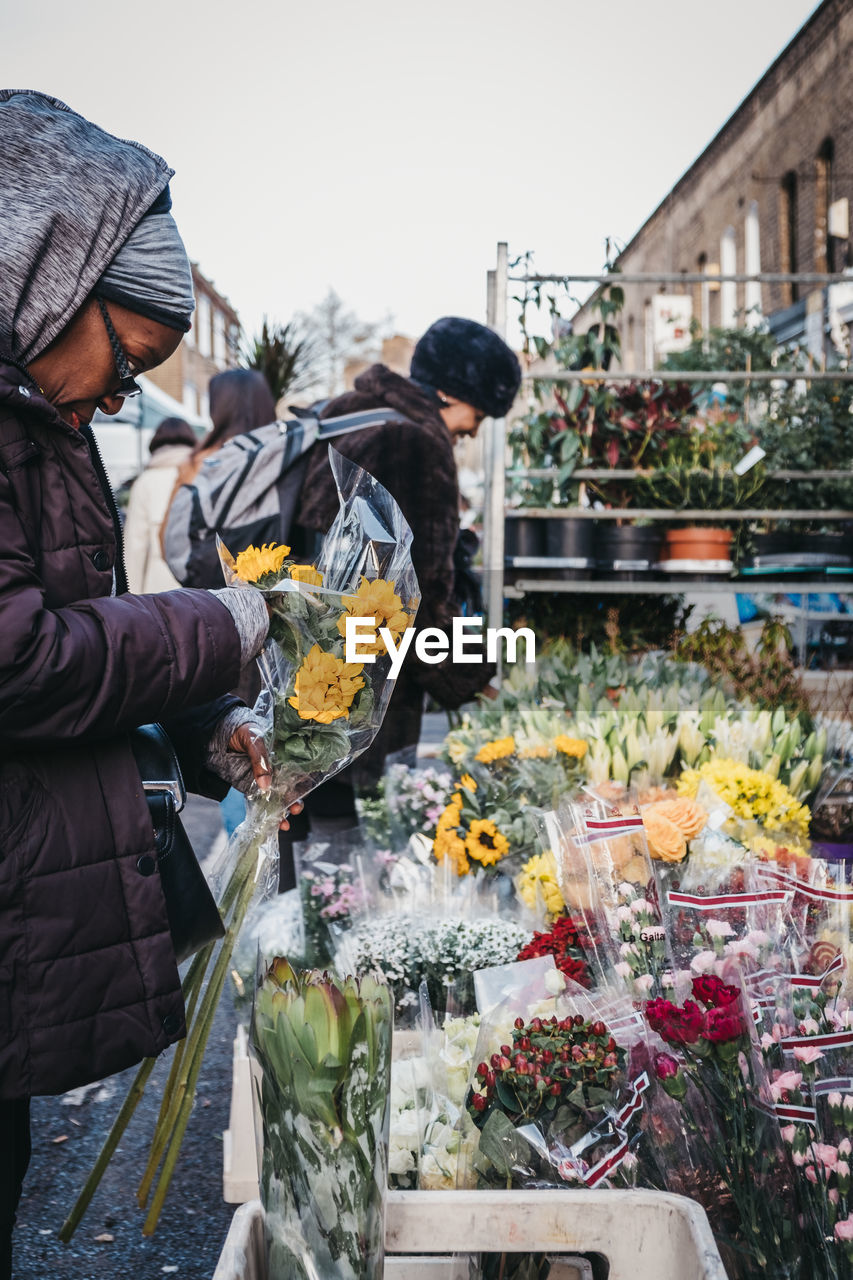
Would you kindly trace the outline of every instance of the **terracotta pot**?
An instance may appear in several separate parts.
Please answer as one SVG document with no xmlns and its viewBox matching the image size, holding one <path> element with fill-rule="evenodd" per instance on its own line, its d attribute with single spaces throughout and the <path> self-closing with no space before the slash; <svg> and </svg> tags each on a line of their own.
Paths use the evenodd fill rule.
<svg viewBox="0 0 853 1280">
<path fill-rule="evenodd" d="M 726 560 L 730 558 L 732 531 L 701 526 L 680 529 L 671 529 L 667 531 L 664 549 L 664 558 L 670 560 Z"/>
</svg>

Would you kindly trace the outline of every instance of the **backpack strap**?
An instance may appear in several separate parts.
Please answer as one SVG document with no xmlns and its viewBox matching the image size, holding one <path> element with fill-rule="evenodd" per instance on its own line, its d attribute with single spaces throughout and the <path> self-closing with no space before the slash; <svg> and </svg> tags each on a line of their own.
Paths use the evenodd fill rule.
<svg viewBox="0 0 853 1280">
<path fill-rule="evenodd" d="M 409 418 L 396 411 L 384 409 L 375 409 L 348 414 L 321 420 L 319 424 L 317 439 L 321 440 L 347 434 L 372 426 L 409 422 Z"/>
</svg>

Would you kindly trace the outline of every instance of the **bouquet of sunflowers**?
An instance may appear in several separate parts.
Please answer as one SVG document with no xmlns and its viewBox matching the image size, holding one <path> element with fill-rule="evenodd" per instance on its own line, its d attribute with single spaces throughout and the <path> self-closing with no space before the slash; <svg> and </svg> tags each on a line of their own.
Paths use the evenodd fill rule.
<svg viewBox="0 0 853 1280">
<path fill-rule="evenodd" d="M 421 598 L 411 559 L 411 532 L 394 498 L 370 475 L 329 448 L 341 508 L 314 566 L 295 565 L 284 546 L 249 547 L 234 556 L 219 543 L 226 581 L 237 590 L 252 584 L 264 593 L 271 615 L 270 633 L 259 661 L 263 688 L 254 710 L 263 724 L 272 766 L 272 782 L 268 791 L 250 790 L 247 818 L 231 837 L 219 875 L 219 907 L 225 929 L 222 939 L 203 948 L 193 959 L 183 982 L 188 1037 L 176 1049 L 146 1168 L 136 1195 L 141 1207 L 150 1206 L 143 1233 L 154 1231 L 183 1139 L 206 1046 L 235 945 L 252 900 L 277 876 L 278 827 L 289 807 L 348 764 L 369 746 L 379 729 L 393 689 L 386 640 L 395 645 L 403 631 L 412 625 Z M 93 1193 L 151 1074 L 153 1059 L 143 1064 L 94 1169 L 62 1231 L 68 1240 Z M 348 616 L 360 619 L 358 650 L 364 661 L 346 662 L 345 643 Z"/>
</svg>

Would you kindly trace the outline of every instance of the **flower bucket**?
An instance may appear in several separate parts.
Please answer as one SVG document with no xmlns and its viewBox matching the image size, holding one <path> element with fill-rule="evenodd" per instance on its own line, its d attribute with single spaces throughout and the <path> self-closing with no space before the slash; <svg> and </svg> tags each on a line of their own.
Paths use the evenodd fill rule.
<svg viewBox="0 0 853 1280">
<path fill-rule="evenodd" d="M 710 560 L 721 561 L 729 559 L 733 533 L 729 530 L 697 526 L 680 529 L 667 530 L 664 548 L 664 558 L 668 560 Z"/>
</svg>

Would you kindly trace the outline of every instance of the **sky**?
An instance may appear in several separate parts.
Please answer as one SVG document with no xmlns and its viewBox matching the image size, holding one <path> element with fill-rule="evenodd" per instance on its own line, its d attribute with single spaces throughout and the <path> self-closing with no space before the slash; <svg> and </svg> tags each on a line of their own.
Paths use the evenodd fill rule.
<svg viewBox="0 0 853 1280">
<path fill-rule="evenodd" d="M 394 330 L 416 336 L 440 315 L 457 314 L 485 320 L 486 278 L 500 240 L 508 240 L 511 256 L 531 251 L 541 272 L 600 271 L 607 237 L 626 243 L 815 8 L 814 0 L 479 0 L 204 0 L 150 0 L 132 6 L 117 0 L 4 0 L 1 71 L 8 87 L 46 90 L 117 135 L 136 139 L 162 154 L 175 170 L 172 207 L 191 256 L 235 306 L 248 332 L 256 331 L 264 314 L 281 322 L 316 305 L 331 286 L 365 322 L 392 316 Z"/>
</svg>

